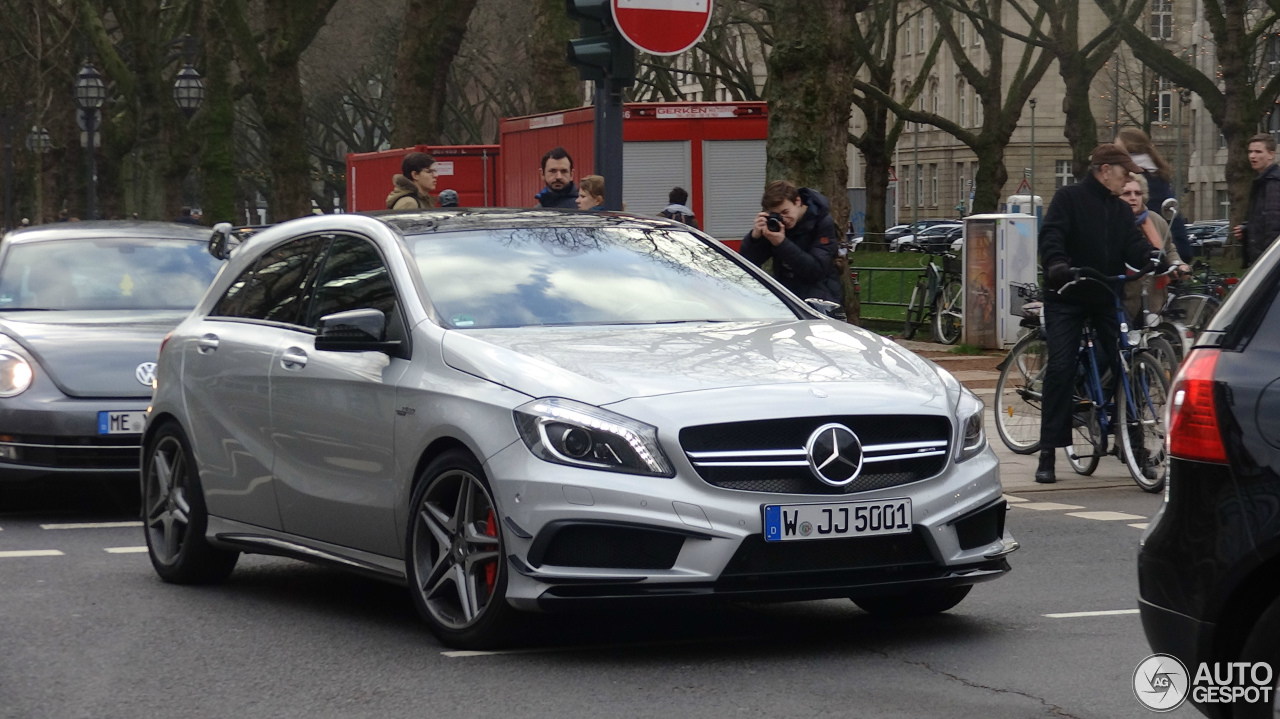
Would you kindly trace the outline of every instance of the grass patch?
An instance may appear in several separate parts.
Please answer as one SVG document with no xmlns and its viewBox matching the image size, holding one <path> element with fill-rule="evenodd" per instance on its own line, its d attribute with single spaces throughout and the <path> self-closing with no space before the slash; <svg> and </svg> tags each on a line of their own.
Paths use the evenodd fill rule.
<svg viewBox="0 0 1280 719">
<path fill-rule="evenodd" d="M 960 344 L 947 351 L 951 354 L 975 356 L 984 354 L 984 350 L 978 346 L 967 344 Z"/>
</svg>

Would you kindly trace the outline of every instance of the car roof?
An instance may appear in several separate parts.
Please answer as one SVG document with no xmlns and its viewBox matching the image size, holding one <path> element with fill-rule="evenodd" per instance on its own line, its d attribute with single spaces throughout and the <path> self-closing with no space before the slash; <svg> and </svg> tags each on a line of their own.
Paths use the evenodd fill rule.
<svg viewBox="0 0 1280 719">
<path fill-rule="evenodd" d="M 642 216 L 628 213 L 600 212 L 538 208 L 527 209 L 499 208 L 450 208 L 446 209 L 395 211 L 381 211 L 362 213 L 379 220 L 406 235 L 476 230 L 560 227 L 595 228 L 676 229 L 687 231 L 692 229 L 687 225 L 662 218 Z"/>
<path fill-rule="evenodd" d="M 4 243 L 17 244 L 60 240 L 117 238 L 126 239 L 178 239 L 208 242 L 213 231 L 207 227 L 177 223 L 127 220 L 123 221 L 100 221 L 53 223 L 14 230 L 4 236 Z"/>
</svg>

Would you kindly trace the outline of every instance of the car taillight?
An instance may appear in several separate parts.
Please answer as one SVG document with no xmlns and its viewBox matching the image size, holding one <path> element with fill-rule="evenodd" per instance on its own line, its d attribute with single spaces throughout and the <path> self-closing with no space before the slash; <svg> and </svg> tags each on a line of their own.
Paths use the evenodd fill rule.
<svg viewBox="0 0 1280 719">
<path fill-rule="evenodd" d="M 1191 352 L 1173 382 L 1169 407 L 1167 448 L 1170 456 L 1195 461 L 1225 464 L 1227 460 L 1217 416 L 1213 387 L 1213 378 L 1220 352 L 1216 349 L 1198 349 Z"/>
</svg>

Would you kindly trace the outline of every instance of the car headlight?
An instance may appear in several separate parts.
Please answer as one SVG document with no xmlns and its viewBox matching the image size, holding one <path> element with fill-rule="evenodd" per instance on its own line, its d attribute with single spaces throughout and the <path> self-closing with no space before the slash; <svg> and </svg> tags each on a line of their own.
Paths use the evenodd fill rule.
<svg viewBox="0 0 1280 719">
<path fill-rule="evenodd" d="M 533 454 L 545 461 L 579 467 L 626 473 L 672 477 L 675 473 L 659 445 L 655 427 L 591 405 L 560 398 L 543 398 L 525 404 L 513 410 L 516 426 L 523 440 Z"/>
<path fill-rule="evenodd" d="M 0 397 L 12 397 L 22 393 L 31 386 L 34 375 L 32 366 L 25 358 L 13 352 L 6 350 L 0 350 Z"/>
<path fill-rule="evenodd" d="M 985 405 L 979 398 L 966 388 L 964 388 L 959 399 L 956 416 L 961 428 L 956 456 L 956 462 L 962 462 L 978 454 L 986 447 L 985 424 Z"/>
</svg>

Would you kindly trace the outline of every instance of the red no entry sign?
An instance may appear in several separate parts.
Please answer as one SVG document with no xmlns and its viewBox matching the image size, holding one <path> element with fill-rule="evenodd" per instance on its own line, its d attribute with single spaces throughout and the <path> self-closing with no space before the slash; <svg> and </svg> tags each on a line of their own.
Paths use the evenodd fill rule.
<svg viewBox="0 0 1280 719">
<path fill-rule="evenodd" d="M 710 23 L 712 0 L 611 0 L 613 15 L 616 25 L 627 40 L 638 49 L 656 55 L 674 55 L 685 51 L 694 46 L 702 37 Z"/>
</svg>

